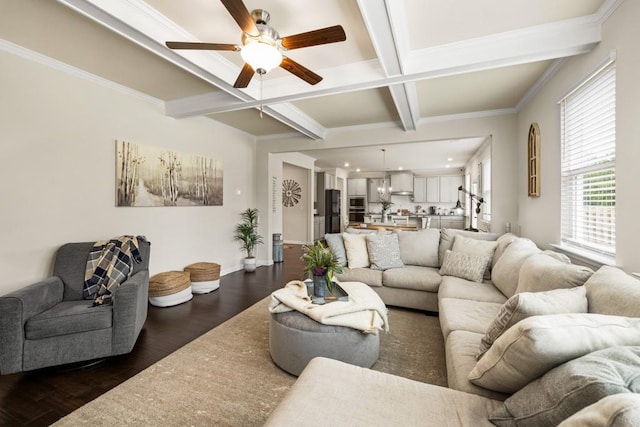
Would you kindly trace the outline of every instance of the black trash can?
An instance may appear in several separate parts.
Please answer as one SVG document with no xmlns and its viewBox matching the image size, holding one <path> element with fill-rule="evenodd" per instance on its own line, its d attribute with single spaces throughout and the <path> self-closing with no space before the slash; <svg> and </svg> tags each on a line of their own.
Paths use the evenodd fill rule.
<svg viewBox="0 0 640 427">
<path fill-rule="evenodd" d="M 281 233 L 274 233 L 273 236 L 273 259 L 274 263 L 278 263 L 283 262 L 283 244 L 282 237 Z"/>
</svg>

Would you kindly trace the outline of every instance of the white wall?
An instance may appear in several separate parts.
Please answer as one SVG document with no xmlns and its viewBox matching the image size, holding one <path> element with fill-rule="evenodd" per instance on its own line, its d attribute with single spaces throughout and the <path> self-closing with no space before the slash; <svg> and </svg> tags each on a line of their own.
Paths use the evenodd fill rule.
<svg viewBox="0 0 640 427">
<path fill-rule="evenodd" d="M 640 210 L 640 188 L 638 176 L 638 166 L 640 162 L 640 145 L 637 140 L 640 133 L 640 85 L 637 80 L 640 75 L 640 57 L 638 53 L 640 1 L 624 1 L 603 25 L 602 41 L 591 53 L 569 59 L 534 98 L 521 111 L 518 118 L 518 190 L 521 234 L 543 245 L 560 242 L 560 125 L 558 100 L 591 73 L 615 49 L 616 58 L 616 213 L 617 263 L 629 272 L 640 272 L 640 258 L 637 253 L 640 236 L 637 217 Z M 541 138 L 541 196 L 537 198 L 527 198 L 526 163 L 527 135 L 531 122 L 539 123 Z"/>
<path fill-rule="evenodd" d="M 308 189 L 310 196 L 306 201 L 308 212 L 312 212 L 313 206 L 312 191 L 315 191 L 315 180 L 314 167 L 315 159 L 299 153 L 272 153 L 265 152 L 263 157 L 256 163 L 257 184 L 256 189 L 256 198 L 261 217 L 259 232 L 264 238 L 265 244 L 258 249 L 258 257 L 272 264 L 272 233 L 282 233 L 284 238 L 283 225 L 282 186 L 284 163 L 294 165 L 307 171 L 308 177 Z M 311 215 L 309 215 L 307 229 L 308 242 L 312 242 L 313 230 L 313 224 Z"/>
<path fill-rule="evenodd" d="M 192 262 L 207 261 L 221 263 L 223 275 L 241 267 L 243 255 L 232 238 L 233 227 L 239 220 L 239 211 L 255 205 L 255 142 L 253 138 L 206 119 L 175 120 L 166 117 L 159 104 L 49 67 L 0 50 L 0 136 L 0 234 L 4 241 L 0 248 L 0 294 L 4 294 L 49 276 L 55 249 L 65 242 L 101 240 L 124 234 L 145 234 L 152 244 L 150 274 L 182 268 Z M 115 139 L 161 146 L 221 159 L 224 167 L 224 205 L 219 207 L 115 208 Z"/>
</svg>

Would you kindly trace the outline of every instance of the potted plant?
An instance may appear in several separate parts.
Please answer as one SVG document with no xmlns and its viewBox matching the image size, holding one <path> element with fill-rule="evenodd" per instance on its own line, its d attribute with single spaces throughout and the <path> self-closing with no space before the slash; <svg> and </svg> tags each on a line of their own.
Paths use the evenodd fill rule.
<svg viewBox="0 0 640 427">
<path fill-rule="evenodd" d="M 342 273 L 343 269 L 339 263 L 337 258 L 328 247 L 324 246 L 321 241 L 317 241 L 313 246 L 303 246 L 303 254 L 301 258 L 305 263 L 304 271 L 313 278 L 314 284 L 314 296 L 319 297 L 324 297 L 327 289 L 330 293 L 333 291 L 332 280 L 335 273 Z"/>
<path fill-rule="evenodd" d="M 234 240 L 241 242 L 241 248 L 246 251 L 247 255 L 244 260 L 244 267 L 246 272 L 253 272 L 256 268 L 256 261 L 254 251 L 257 245 L 263 243 L 263 238 L 257 231 L 259 210 L 249 208 L 239 213 L 243 221 L 235 226 Z"/>
</svg>

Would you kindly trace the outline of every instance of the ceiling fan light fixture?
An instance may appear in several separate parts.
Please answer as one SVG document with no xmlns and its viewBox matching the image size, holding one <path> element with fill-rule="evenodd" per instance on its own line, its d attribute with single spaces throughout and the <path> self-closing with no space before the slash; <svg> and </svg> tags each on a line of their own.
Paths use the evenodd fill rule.
<svg viewBox="0 0 640 427">
<path fill-rule="evenodd" d="M 265 74 L 277 67 L 281 64 L 283 57 L 277 47 L 268 43 L 261 41 L 248 41 L 242 48 L 240 53 L 244 61 L 248 64 L 259 74 Z"/>
</svg>

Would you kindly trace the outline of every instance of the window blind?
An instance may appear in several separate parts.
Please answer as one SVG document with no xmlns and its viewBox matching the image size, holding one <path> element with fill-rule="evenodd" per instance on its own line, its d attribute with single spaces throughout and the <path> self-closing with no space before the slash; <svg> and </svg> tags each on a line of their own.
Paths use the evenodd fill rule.
<svg viewBox="0 0 640 427">
<path fill-rule="evenodd" d="M 612 62 L 589 78 L 580 86 L 560 101 L 561 113 L 561 233 L 562 243 L 609 256 L 615 256 L 615 147 L 616 143 L 615 122 L 615 63 Z"/>
</svg>

